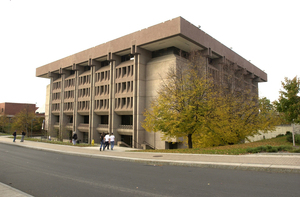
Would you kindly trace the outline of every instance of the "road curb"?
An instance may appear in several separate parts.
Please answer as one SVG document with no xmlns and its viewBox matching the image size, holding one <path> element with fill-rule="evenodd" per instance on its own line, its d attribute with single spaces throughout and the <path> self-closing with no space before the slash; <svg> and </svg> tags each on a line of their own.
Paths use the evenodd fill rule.
<svg viewBox="0 0 300 197">
<path fill-rule="evenodd" d="M 82 153 L 66 151 L 57 150 L 53 149 L 38 147 L 29 146 L 22 144 L 14 144 L 3 142 L 1 142 L 6 144 L 20 146 L 33 149 L 59 153 L 71 155 L 81 156 L 93 158 L 104 158 L 112 160 L 125 161 L 141 163 L 148 165 L 159 166 L 165 165 L 176 166 L 199 167 L 204 168 L 209 168 L 228 169 L 235 170 L 258 171 L 273 172 L 280 173 L 300 173 L 300 166 L 277 165 L 263 164 L 249 164 L 237 163 L 215 162 L 207 162 L 191 161 L 157 160 L 137 158 L 131 157 L 127 157 L 108 155 L 102 155 Z"/>
</svg>

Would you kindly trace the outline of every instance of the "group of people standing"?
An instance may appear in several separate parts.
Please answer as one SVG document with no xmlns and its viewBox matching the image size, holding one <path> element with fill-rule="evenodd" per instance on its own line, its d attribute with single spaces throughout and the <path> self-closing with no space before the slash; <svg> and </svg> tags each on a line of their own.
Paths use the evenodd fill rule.
<svg viewBox="0 0 300 197">
<path fill-rule="evenodd" d="M 103 151 L 104 151 L 106 147 L 108 151 L 109 149 L 109 145 L 111 146 L 111 150 L 113 150 L 114 146 L 115 137 L 112 132 L 110 136 L 109 133 L 105 133 L 107 134 L 102 133 L 100 136 L 100 144 L 101 142 L 100 148 L 100 152 L 103 146 Z"/>
<path fill-rule="evenodd" d="M 22 132 L 21 135 L 22 133 L 21 141 L 19 142 L 24 142 L 24 138 L 26 134 L 23 130 Z M 15 130 L 13 133 L 14 138 L 13 141 L 14 142 L 15 142 L 17 134 Z"/>
</svg>

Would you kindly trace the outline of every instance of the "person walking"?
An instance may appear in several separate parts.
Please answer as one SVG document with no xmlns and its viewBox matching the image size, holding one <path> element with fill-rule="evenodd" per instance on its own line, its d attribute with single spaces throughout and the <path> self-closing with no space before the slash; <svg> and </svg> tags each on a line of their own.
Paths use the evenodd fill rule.
<svg viewBox="0 0 300 197">
<path fill-rule="evenodd" d="M 15 142 L 16 138 L 16 134 L 17 136 L 16 131 L 14 131 L 13 134 L 14 137 L 13 142 Z"/>
<path fill-rule="evenodd" d="M 22 132 L 22 134 L 21 141 L 19 142 L 24 142 L 24 138 L 26 134 L 23 130 Z"/>
<path fill-rule="evenodd" d="M 76 144 L 77 136 L 78 135 L 74 132 L 73 131 L 72 141 L 74 146 Z"/>
<path fill-rule="evenodd" d="M 104 133 L 103 132 L 100 136 L 100 144 L 101 142 L 100 148 L 100 152 L 103 145 L 103 151 L 105 148 L 104 142 L 105 143 L 104 137 Z"/>
<path fill-rule="evenodd" d="M 105 145 L 103 150 L 105 150 L 106 146 L 108 151 L 109 149 L 109 143 L 110 137 L 108 133 L 105 135 Z"/>
<path fill-rule="evenodd" d="M 111 133 L 110 138 L 111 151 L 112 149 L 113 151 L 114 145 L 115 137 L 113 133 Z"/>
</svg>

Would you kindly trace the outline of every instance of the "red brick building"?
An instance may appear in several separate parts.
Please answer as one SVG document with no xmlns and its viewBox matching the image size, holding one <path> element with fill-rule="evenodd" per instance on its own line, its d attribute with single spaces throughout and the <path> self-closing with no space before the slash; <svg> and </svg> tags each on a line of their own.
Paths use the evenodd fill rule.
<svg viewBox="0 0 300 197">
<path fill-rule="evenodd" d="M 23 109 L 27 109 L 29 113 L 30 112 L 34 112 L 39 108 L 35 106 L 37 105 L 36 104 L 22 103 L 15 103 L 3 102 L 5 103 L 0 103 L 0 116 L 5 115 L 8 117 L 13 117 L 18 113 L 22 111 Z"/>
</svg>

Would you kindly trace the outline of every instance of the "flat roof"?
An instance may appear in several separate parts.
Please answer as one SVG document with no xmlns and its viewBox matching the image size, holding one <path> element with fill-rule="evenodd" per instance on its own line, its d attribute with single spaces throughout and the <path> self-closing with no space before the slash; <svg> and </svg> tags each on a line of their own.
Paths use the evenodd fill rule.
<svg viewBox="0 0 300 197">
<path fill-rule="evenodd" d="M 247 60 L 242 57 L 203 31 L 183 18 L 181 16 L 173 19 L 141 30 L 110 41 L 85 50 L 45 65 L 37 68 L 36 73 L 36 77 L 48 77 L 48 72 L 57 72 L 61 69 L 71 69 L 73 64 L 78 64 L 87 65 L 88 59 L 94 59 L 100 61 L 106 60 L 109 53 L 119 55 L 123 55 L 130 54 L 133 45 L 150 51 L 153 51 L 173 46 L 185 51 L 210 49 L 214 58 L 220 57 L 224 57 L 231 62 L 235 63 L 242 68 L 244 68 L 250 73 L 252 73 L 263 81 L 267 81 L 267 74 Z"/>
</svg>

